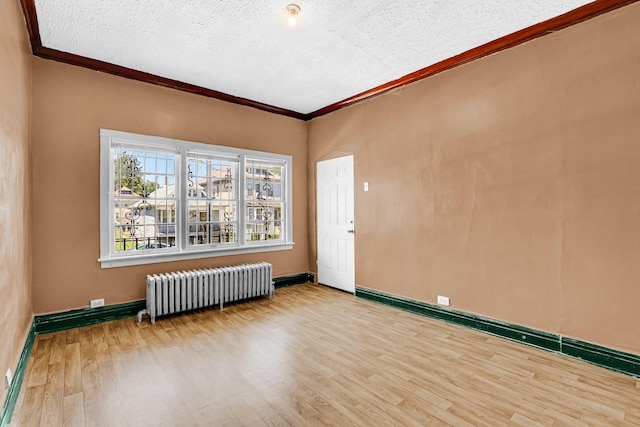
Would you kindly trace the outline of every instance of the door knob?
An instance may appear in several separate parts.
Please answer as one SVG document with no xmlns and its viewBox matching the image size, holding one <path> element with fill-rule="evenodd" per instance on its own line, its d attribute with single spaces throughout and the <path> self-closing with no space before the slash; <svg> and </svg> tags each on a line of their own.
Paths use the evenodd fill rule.
<svg viewBox="0 0 640 427">
<path fill-rule="evenodd" d="M 355 233 L 355 230 L 347 230 L 348 233 Z"/>
</svg>

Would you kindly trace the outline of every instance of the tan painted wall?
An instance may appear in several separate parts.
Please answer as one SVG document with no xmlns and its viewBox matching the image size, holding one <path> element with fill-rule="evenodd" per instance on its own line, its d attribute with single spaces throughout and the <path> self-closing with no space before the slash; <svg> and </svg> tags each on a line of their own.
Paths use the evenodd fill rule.
<svg viewBox="0 0 640 427">
<path fill-rule="evenodd" d="M 309 126 L 309 171 L 310 265 L 315 266 L 315 162 L 340 153 L 353 153 L 355 160 L 356 285 L 433 303 L 438 295 L 450 296 L 453 308 L 589 341 L 640 354 L 640 128 L 640 4 L 637 3 L 526 44 L 440 74 L 372 100 L 313 120 Z M 370 192 L 363 192 L 364 181 L 369 181 Z"/>
<path fill-rule="evenodd" d="M 207 98 L 125 79 L 51 61 L 35 58 L 33 81 L 33 230 L 33 301 L 35 314 L 62 311 L 87 306 L 92 298 L 105 298 L 106 305 L 141 299 L 145 297 L 145 275 L 154 273 L 262 260 L 273 263 L 275 276 L 308 272 L 306 141 L 307 126 L 305 122 Z M 106 269 L 101 269 L 97 260 L 99 256 L 99 132 L 102 128 L 293 155 L 294 238 L 295 249 L 288 251 Z"/>
<path fill-rule="evenodd" d="M 31 82 L 31 53 L 24 19 L 18 0 L 0 1 L 0 370 L 3 384 L 5 371 L 10 368 L 14 373 L 32 320 L 30 263 L 30 194 L 29 133 Z M 0 390 L 0 403 L 4 403 L 8 391 L 1 385 Z"/>
</svg>

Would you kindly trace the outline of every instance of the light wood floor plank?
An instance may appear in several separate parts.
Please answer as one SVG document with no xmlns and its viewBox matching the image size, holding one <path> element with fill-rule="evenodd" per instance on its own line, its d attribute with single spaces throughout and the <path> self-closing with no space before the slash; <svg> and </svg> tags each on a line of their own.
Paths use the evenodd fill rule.
<svg viewBox="0 0 640 427">
<path fill-rule="evenodd" d="M 80 351 L 81 347 L 79 342 L 74 342 L 74 343 L 66 345 L 64 357 L 64 396 L 72 395 L 81 392 L 83 387 L 82 380 L 82 370 L 81 355 Z"/>
<path fill-rule="evenodd" d="M 45 386 L 41 418 L 40 424 L 44 426 L 53 426 L 60 425 L 62 421 L 62 407 L 65 385 L 65 370 L 66 364 L 62 361 L 49 365 L 47 379 Z"/>
<path fill-rule="evenodd" d="M 81 427 L 85 426 L 84 413 L 84 404 L 83 393 L 76 393 L 76 394 L 65 396 L 63 400 L 63 421 L 62 425 L 65 427 Z"/>
<path fill-rule="evenodd" d="M 21 394 L 24 393 L 24 399 L 21 407 L 17 408 L 12 417 L 12 425 L 28 427 L 36 426 L 40 426 L 40 422 L 42 414 L 42 408 L 44 397 L 45 384 L 40 385 L 25 387 L 21 390 Z"/>
<path fill-rule="evenodd" d="M 498 425 L 545 426 L 640 425 L 640 380 L 545 351 L 373 303 L 317 285 L 302 285 L 279 289 L 273 300 L 259 299 L 226 306 L 223 311 L 212 309 L 159 318 L 155 324 L 136 322 L 133 318 L 62 332 L 37 336 L 11 426 L 298 426 L 494 426 Z"/>
<path fill-rule="evenodd" d="M 47 339 L 42 339 L 38 336 L 34 345 L 34 349 L 32 352 L 33 362 L 30 368 L 28 386 L 31 387 L 39 385 L 43 385 L 46 383 L 52 342 L 51 336 L 47 337 Z"/>
<path fill-rule="evenodd" d="M 60 363 L 64 362 L 66 343 L 66 336 L 65 332 L 59 332 L 51 334 L 51 344 L 49 364 L 53 364 Z"/>
<path fill-rule="evenodd" d="M 66 336 L 66 344 L 69 345 L 79 342 L 79 329 L 73 329 L 63 332 Z"/>
</svg>

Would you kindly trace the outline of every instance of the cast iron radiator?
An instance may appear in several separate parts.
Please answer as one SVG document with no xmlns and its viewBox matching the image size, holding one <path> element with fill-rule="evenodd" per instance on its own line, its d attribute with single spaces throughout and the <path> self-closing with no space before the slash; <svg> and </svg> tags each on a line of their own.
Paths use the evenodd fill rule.
<svg viewBox="0 0 640 427">
<path fill-rule="evenodd" d="M 140 311 L 137 316 L 140 323 L 144 314 L 150 315 L 151 323 L 155 323 L 156 317 L 190 310 L 213 306 L 218 306 L 222 309 L 224 303 L 265 295 L 271 299 L 274 292 L 274 283 L 272 279 L 272 265 L 265 262 L 206 269 L 148 275 L 146 281 L 146 309 Z"/>
</svg>

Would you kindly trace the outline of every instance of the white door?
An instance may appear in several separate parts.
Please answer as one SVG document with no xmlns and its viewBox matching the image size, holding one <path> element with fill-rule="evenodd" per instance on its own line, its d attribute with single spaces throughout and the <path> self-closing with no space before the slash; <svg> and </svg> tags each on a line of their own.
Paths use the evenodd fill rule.
<svg viewBox="0 0 640 427">
<path fill-rule="evenodd" d="M 317 249 L 318 283 L 334 287 L 355 294 L 354 237 L 354 177 L 353 156 L 346 156 L 340 158 L 317 162 Z"/>
</svg>

